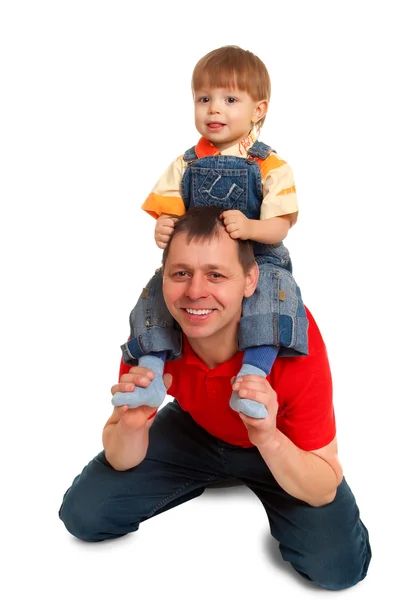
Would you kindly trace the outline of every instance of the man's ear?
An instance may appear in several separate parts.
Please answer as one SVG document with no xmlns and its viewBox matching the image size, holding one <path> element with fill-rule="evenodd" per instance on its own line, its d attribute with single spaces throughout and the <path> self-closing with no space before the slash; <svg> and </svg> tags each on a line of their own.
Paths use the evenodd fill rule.
<svg viewBox="0 0 400 600">
<path fill-rule="evenodd" d="M 257 286 L 259 275 L 259 271 L 258 266 L 255 261 L 253 265 L 246 276 L 246 281 L 244 293 L 244 297 L 249 297 L 253 295 L 255 290 Z"/>
</svg>

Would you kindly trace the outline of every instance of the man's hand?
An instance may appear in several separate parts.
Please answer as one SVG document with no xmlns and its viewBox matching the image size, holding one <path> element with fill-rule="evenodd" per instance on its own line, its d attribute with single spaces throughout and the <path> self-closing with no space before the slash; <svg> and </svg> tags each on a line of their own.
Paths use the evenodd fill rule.
<svg viewBox="0 0 400 600">
<path fill-rule="evenodd" d="M 154 407 L 142 406 L 135 408 L 128 408 L 128 406 L 121 406 L 114 409 L 115 422 L 118 422 L 122 434 L 123 433 L 137 431 L 146 426 L 150 427 L 157 411 Z M 119 384 L 112 386 L 111 391 L 112 395 L 118 392 L 133 392 L 136 386 L 147 387 L 154 378 L 154 373 L 151 371 L 142 367 L 137 366 L 131 368 L 129 373 L 122 375 Z M 172 382 L 172 376 L 166 373 L 163 378 L 165 387 L 168 389 Z"/>
<path fill-rule="evenodd" d="M 131 409 L 126 406 L 115 407 L 103 430 L 103 445 L 107 459 L 114 469 L 123 471 L 135 467 L 144 460 L 147 452 L 149 437 L 149 430 L 154 420 L 157 410 L 148 406 L 142 406 Z M 146 388 L 154 377 L 154 373 L 142 367 L 133 367 L 128 374 L 122 376 L 119 384 L 114 385 L 111 389 L 111 393 L 134 391 L 136 385 Z M 172 384 L 172 375 L 164 375 L 164 383 L 167 388 Z"/>
<path fill-rule="evenodd" d="M 241 376 L 235 379 L 233 385 L 233 390 L 237 392 L 241 398 L 245 398 L 259 402 L 265 406 L 268 412 L 267 418 L 258 419 L 247 416 L 240 412 L 239 415 L 248 431 L 249 439 L 256 447 L 261 447 L 268 443 L 273 443 L 276 432 L 276 417 L 278 409 L 277 395 L 265 378 L 257 375 Z"/>
<path fill-rule="evenodd" d="M 155 232 L 154 236 L 157 246 L 162 249 L 165 249 L 173 232 L 175 224 L 177 217 L 171 216 L 173 215 L 162 214 L 157 220 L 155 228 Z"/>
<path fill-rule="evenodd" d="M 222 213 L 220 218 L 223 222 L 226 229 L 232 239 L 237 239 L 246 240 L 251 239 L 251 225 L 252 221 L 245 216 L 241 211 L 237 210 L 227 210 Z"/>
</svg>

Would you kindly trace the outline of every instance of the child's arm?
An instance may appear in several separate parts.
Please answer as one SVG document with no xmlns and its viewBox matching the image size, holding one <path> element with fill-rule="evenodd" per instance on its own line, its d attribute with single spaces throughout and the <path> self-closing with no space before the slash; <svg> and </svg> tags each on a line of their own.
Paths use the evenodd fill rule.
<svg viewBox="0 0 400 600">
<path fill-rule="evenodd" d="M 222 213 L 221 218 L 227 231 L 232 239 L 250 240 L 266 244 L 276 244 L 285 239 L 292 224 L 295 220 L 295 215 L 292 214 L 269 218 L 270 219 L 258 220 L 248 219 L 241 211 L 235 210 L 229 210 Z"/>
<path fill-rule="evenodd" d="M 180 188 L 185 165 L 182 157 L 179 157 L 166 169 L 142 205 L 142 209 L 156 219 L 160 217 L 164 214 L 183 215 L 185 212 L 185 206 L 181 195 Z"/>
<path fill-rule="evenodd" d="M 266 244 L 278 244 L 286 237 L 291 226 L 296 223 L 298 212 L 296 189 L 293 173 L 291 167 L 275 153 L 271 153 L 260 166 L 263 186 L 262 188 L 263 198 L 260 209 L 260 220 L 251 220 L 239 211 L 230 210 L 223 213 L 223 219 L 225 227 L 233 239 L 247 239 Z"/>
<path fill-rule="evenodd" d="M 173 231 L 175 222 L 177 218 L 185 213 L 185 208 L 180 189 L 185 164 L 182 156 L 169 165 L 158 181 L 142 206 L 145 211 L 156 219 L 156 223 L 154 236 L 156 243 L 159 248 L 164 249 L 168 243 Z"/>
<path fill-rule="evenodd" d="M 156 222 L 154 237 L 157 245 L 160 249 L 165 249 L 173 232 L 175 223 L 177 219 L 177 215 L 167 214 L 161 214 L 158 218 Z"/>
</svg>

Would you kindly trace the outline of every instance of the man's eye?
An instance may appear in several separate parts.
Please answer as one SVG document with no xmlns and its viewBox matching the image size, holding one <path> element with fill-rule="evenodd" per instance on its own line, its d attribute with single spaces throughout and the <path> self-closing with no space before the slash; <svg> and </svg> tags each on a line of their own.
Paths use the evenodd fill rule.
<svg viewBox="0 0 400 600">
<path fill-rule="evenodd" d="M 219 273 L 211 273 L 210 276 L 210 278 L 215 280 L 220 279 L 222 279 L 222 275 Z"/>
<path fill-rule="evenodd" d="M 177 278 L 181 277 L 181 278 L 186 276 L 189 274 L 185 271 L 180 271 L 173 274 L 174 277 L 179 277 Z"/>
</svg>

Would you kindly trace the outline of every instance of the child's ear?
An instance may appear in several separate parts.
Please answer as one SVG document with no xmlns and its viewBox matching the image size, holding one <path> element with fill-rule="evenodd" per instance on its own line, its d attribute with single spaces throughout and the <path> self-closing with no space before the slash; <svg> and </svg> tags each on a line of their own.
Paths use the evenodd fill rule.
<svg viewBox="0 0 400 600">
<path fill-rule="evenodd" d="M 254 110 L 252 121 L 255 124 L 259 121 L 266 115 L 268 108 L 268 102 L 267 100 L 263 100 L 259 102 Z"/>
</svg>

